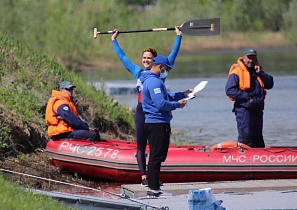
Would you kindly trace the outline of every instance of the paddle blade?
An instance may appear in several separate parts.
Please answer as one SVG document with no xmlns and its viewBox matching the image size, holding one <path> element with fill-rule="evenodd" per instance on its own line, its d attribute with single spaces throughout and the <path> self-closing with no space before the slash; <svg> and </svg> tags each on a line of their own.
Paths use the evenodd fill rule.
<svg viewBox="0 0 297 210">
<path fill-rule="evenodd" d="M 220 33 L 220 18 L 212 18 L 210 19 L 196 19 L 185 22 L 180 26 L 180 29 L 184 34 L 192 36 L 208 36 L 219 35 Z"/>
</svg>

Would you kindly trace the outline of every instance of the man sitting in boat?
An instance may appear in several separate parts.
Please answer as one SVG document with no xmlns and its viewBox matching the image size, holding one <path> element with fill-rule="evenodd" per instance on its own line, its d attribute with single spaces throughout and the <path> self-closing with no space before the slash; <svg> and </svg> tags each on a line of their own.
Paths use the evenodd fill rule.
<svg viewBox="0 0 297 210">
<path fill-rule="evenodd" d="M 72 99 L 73 95 L 74 88 L 77 88 L 68 81 L 61 82 L 59 88 L 61 89 L 58 91 L 53 89 L 51 97 L 48 102 L 46 109 L 45 120 L 48 125 L 48 129 L 47 134 L 54 140 L 69 138 L 86 140 L 95 141 L 100 141 L 100 137 L 99 132 L 91 128 L 79 118 L 76 108 Z"/>
</svg>

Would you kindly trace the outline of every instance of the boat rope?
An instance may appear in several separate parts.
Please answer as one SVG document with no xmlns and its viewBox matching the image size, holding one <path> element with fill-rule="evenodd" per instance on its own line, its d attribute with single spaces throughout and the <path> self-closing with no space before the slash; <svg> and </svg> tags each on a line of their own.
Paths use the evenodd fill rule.
<svg viewBox="0 0 297 210">
<path fill-rule="evenodd" d="M 102 190 L 90 187 L 74 184 L 68 183 L 61 181 L 56 180 L 33 175 L 24 173 L 13 171 L 1 168 L 0 169 L 2 171 L 16 174 L 30 177 L 39 179 L 49 181 L 58 183 L 72 186 L 77 187 L 78 187 L 91 190 L 98 191 L 102 191 Z M 117 194 L 110 193 L 110 194 L 118 196 Z"/>
<path fill-rule="evenodd" d="M 261 150 L 273 153 L 281 153 L 287 151 L 297 152 L 297 150 L 296 150 L 289 148 L 279 151 L 273 151 L 267 148 L 251 148 L 254 150 Z M 249 150 L 240 146 L 235 146 L 235 147 L 228 149 L 230 150 L 223 151 L 220 148 L 216 150 L 219 151 L 221 153 L 227 153 L 239 147 L 241 150 L 241 151 L 245 150 Z"/>
<path fill-rule="evenodd" d="M 146 204 L 131 198 L 126 195 L 125 192 L 122 194 L 117 194 L 104 190 L 95 188 L 90 186 L 84 185 L 76 181 L 50 173 L 46 171 L 42 170 L 23 164 L 18 163 L 15 161 L 10 160 L 6 159 L 14 163 L 37 170 L 50 174 L 50 175 L 62 178 L 72 182 L 79 183 L 77 184 L 73 184 L 65 182 L 43 177 L 33 175 L 19 172 L 9 170 L 2 168 L 0 168 L 0 171 L 2 171 L 10 173 L 14 173 L 16 174 L 30 177 L 47 181 L 57 182 L 56 183 L 68 185 L 81 188 L 97 191 L 106 193 L 111 195 L 116 196 L 120 198 L 129 200 L 129 201 L 137 203 L 142 205 L 146 207 L 149 207 L 155 209 L 164 209 L 164 207 L 157 207 Z M 1 158 L 1 161 L 4 161 L 5 159 L 3 158 Z"/>
<path fill-rule="evenodd" d="M 118 194 L 113 193 L 100 189 L 95 188 L 82 185 L 73 184 L 65 182 L 52 179 L 42 177 L 28 174 L 14 171 L 9 170 L 1 168 L 0 167 L 0 171 L 2 171 L 10 173 L 14 173 L 20 175 L 26 176 L 43 180 L 54 182 L 61 184 L 63 184 L 72 186 L 86 189 L 91 190 L 97 191 L 101 191 L 115 196 L 129 200 L 129 201 L 137 203 L 145 206 L 148 207 L 155 209 L 164 209 L 164 207 L 157 207 L 146 204 L 130 198 L 125 195 L 125 196 Z"/>
<path fill-rule="evenodd" d="M 137 149 L 137 147 L 131 148 L 121 148 L 117 146 L 119 145 L 114 144 L 113 146 L 117 148 L 117 149 L 124 150 L 133 150 Z"/>
<path fill-rule="evenodd" d="M 244 149 L 247 150 L 247 149 L 243 147 L 241 146 L 236 146 L 234 147 L 229 149 L 229 150 L 224 151 L 223 152 L 221 148 L 218 148 L 217 151 L 219 151 L 221 153 L 227 153 L 239 147 L 241 150 L 242 152 Z"/>
<path fill-rule="evenodd" d="M 267 148 L 262 149 L 264 150 L 272 153 L 279 153 L 287 151 L 297 152 L 297 150 L 294 150 L 290 148 L 284 149 L 286 150 L 278 151 L 272 151 Z"/>
<path fill-rule="evenodd" d="M 6 159 L 6 160 L 22 166 L 29 168 L 49 174 L 49 175 L 57 177 L 61 179 L 65 179 L 65 180 L 73 182 L 78 184 L 82 186 L 83 186 L 83 185 L 83 184 L 77 181 L 72 180 L 66 177 L 64 177 L 48 172 L 44 170 L 43 170 L 33 167 L 30 166 L 25 164 L 22 164 L 12 160 Z M 101 190 L 99 191 L 103 192 L 113 195 L 118 196 L 118 194 L 116 194 L 100 189 L 94 188 L 93 187 L 84 185 L 84 186 L 98 190 Z M 5 170 L 7 169 L 2 169 Z M 35 175 L 30 175 L 33 176 Z M 45 177 L 44 179 L 46 179 Z"/>
<path fill-rule="evenodd" d="M 76 145 L 74 146 L 82 147 L 86 147 L 92 145 L 97 147 L 104 148 L 113 146 L 120 150 L 132 150 L 137 149 L 137 147 L 129 148 L 120 148 L 118 145 L 107 141 L 107 142 L 111 144 L 109 145 L 103 146 L 99 146 L 94 143 L 94 142 L 84 145 L 77 144 L 73 142 L 73 139 L 68 139 L 66 140 L 70 140 L 72 144 Z"/>
</svg>

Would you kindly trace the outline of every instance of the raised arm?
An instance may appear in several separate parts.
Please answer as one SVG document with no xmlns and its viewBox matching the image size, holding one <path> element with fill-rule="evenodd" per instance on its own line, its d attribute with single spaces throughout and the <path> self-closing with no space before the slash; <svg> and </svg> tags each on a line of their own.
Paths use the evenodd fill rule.
<svg viewBox="0 0 297 210">
<path fill-rule="evenodd" d="M 174 63 L 176 58 L 179 51 L 182 37 L 182 33 L 178 28 L 180 27 L 176 26 L 175 27 L 176 38 L 174 44 L 172 48 L 172 50 L 168 57 L 169 62 L 172 66 Z"/>
<path fill-rule="evenodd" d="M 258 75 L 263 82 L 264 84 L 264 88 L 266 89 L 270 89 L 274 86 L 274 82 L 273 77 L 267 74 L 262 70 L 260 70 L 258 74 Z"/>
<path fill-rule="evenodd" d="M 135 80 L 136 81 L 137 81 L 138 75 L 141 70 L 141 67 L 138 66 L 130 61 L 128 57 L 126 56 L 124 52 L 119 45 L 116 39 L 118 36 L 119 35 L 118 30 L 115 29 L 116 32 L 112 35 L 111 40 L 112 38 L 112 43 L 115 51 L 118 57 L 121 61 L 126 69 L 132 74 Z"/>
</svg>

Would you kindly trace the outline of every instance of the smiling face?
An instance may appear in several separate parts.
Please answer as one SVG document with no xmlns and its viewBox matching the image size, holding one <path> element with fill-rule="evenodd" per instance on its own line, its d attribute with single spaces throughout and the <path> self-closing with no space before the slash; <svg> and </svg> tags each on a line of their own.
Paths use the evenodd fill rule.
<svg viewBox="0 0 297 210">
<path fill-rule="evenodd" d="M 255 64 L 257 60 L 257 55 L 245 55 L 243 58 L 244 64 L 248 67 L 254 67 Z"/>
<path fill-rule="evenodd" d="M 153 61 L 154 57 L 152 53 L 150 52 L 143 52 L 142 59 L 142 63 L 145 68 L 149 70 L 150 70 L 153 64 Z"/>
</svg>

